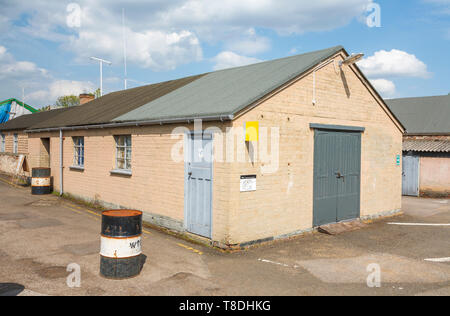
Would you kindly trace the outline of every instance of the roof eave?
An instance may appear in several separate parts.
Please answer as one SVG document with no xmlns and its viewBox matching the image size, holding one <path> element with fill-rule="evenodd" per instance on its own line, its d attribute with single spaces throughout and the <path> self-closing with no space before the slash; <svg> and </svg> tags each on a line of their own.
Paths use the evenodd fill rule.
<svg viewBox="0 0 450 316">
<path fill-rule="evenodd" d="M 404 136 L 450 136 L 450 132 L 439 132 L 421 133 L 416 133 L 418 132 L 410 133 L 406 132 L 405 134 L 404 132 Z"/>
<path fill-rule="evenodd" d="M 168 124 L 185 123 L 189 124 L 194 122 L 195 120 L 210 121 L 230 121 L 234 119 L 234 114 L 221 114 L 221 115 L 193 117 L 185 118 L 176 118 L 156 119 L 152 120 L 132 121 L 124 121 L 110 122 L 102 124 L 71 126 L 58 127 L 37 129 L 28 129 L 24 131 L 28 133 L 50 132 L 62 130 L 72 130 L 95 129 L 113 128 L 126 127 L 135 127 L 144 126 L 159 125 Z"/>
</svg>

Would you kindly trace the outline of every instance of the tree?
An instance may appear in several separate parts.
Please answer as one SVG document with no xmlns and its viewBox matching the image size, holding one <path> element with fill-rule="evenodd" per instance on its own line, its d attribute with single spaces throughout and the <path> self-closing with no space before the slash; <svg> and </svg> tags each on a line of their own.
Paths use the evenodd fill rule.
<svg viewBox="0 0 450 316">
<path fill-rule="evenodd" d="M 76 106 L 80 104 L 80 101 L 78 96 L 73 95 L 69 95 L 67 96 L 62 96 L 58 98 L 55 104 L 55 106 L 59 108 L 62 107 L 67 107 Z"/>
<path fill-rule="evenodd" d="M 96 98 L 100 98 L 101 97 L 100 92 L 101 91 L 99 87 L 93 94 L 95 97 Z"/>
<path fill-rule="evenodd" d="M 48 106 L 45 106 L 39 109 L 38 111 L 41 112 L 47 111 L 51 110 L 51 105 L 46 105 Z"/>
</svg>

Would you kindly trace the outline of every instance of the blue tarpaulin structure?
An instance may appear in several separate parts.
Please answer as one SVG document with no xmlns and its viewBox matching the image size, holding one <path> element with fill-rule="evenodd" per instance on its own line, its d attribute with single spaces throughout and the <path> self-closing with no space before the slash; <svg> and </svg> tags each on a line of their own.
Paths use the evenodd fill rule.
<svg viewBox="0 0 450 316">
<path fill-rule="evenodd" d="M 22 115 L 31 114 L 37 112 L 37 110 L 30 106 L 16 99 L 12 98 L 7 100 L 0 102 L 0 124 L 6 122 L 10 120 L 18 117 Z"/>
</svg>

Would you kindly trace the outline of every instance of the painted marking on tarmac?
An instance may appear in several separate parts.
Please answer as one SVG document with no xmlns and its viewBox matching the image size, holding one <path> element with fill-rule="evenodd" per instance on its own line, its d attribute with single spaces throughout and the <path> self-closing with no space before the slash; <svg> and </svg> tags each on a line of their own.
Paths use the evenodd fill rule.
<svg viewBox="0 0 450 316">
<path fill-rule="evenodd" d="M 287 267 L 292 267 L 292 268 L 296 269 L 300 266 L 296 265 L 290 266 L 290 265 L 282 263 L 269 260 L 265 259 L 263 259 L 259 258 L 258 261 L 266 263 L 268 263 L 280 266 Z"/>
<path fill-rule="evenodd" d="M 89 214 L 81 212 L 75 209 L 68 206 L 64 206 L 65 208 L 74 212 L 81 215 L 86 215 L 96 220 L 97 221 L 101 220 L 100 219 Z"/>
<path fill-rule="evenodd" d="M 422 226 L 439 227 L 449 227 L 450 225 L 450 224 L 444 224 L 446 223 L 440 224 L 422 223 L 400 223 L 393 222 L 389 223 L 386 224 L 390 225 L 408 226 Z"/>
<path fill-rule="evenodd" d="M 4 179 L 0 178 L 0 182 L 1 181 L 6 184 L 13 186 L 13 187 L 21 189 L 22 187 L 19 186 L 15 184 Z"/>
<path fill-rule="evenodd" d="M 203 255 L 203 252 L 200 251 L 191 247 L 185 245 L 180 243 L 177 243 L 178 246 L 182 247 L 191 251 L 200 255 Z"/>
<path fill-rule="evenodd" d="M 70 203 L 67 204 L 69 205 L 76 208 L 89 213 L 94 215 L 98 217 L 101 217 L 101 214 L 99 214 L 88 209 L 80 207 Z"/>
<path fill-rule="evenodd" d="M 425 261 L 434 262 L 442 263 L 445 262 L 450 262 L 450 257 L 446 257 L 448 258 L 434 258 L 424 259 Z"/>
<path fill-rule="evenodd" d="M 97 216 L 98 217 L 101 217 L 102 215 L 93 211 L 89 210 L 85 208 L 80 207 L 70 203 L 66 203 L 71 206 L 73 206 L 71 207 L 70 207 L 68 206 L 65 207 L 80 214 L 87 215 L 91 214 L 96 216 L 96 218 L 94 219 L 98 220 Z M 90 213 L 88 214 L 84 214 L 76 210 L 72 207 L 75 207 L 76 208 L 79 210 L 83 211 L 85 213 Z M 143 229 L 143 232 L 149 235 L 151 234 L 150 232 Z M 148 237 L 143 237 L 146 238 Z"/>
</svg>

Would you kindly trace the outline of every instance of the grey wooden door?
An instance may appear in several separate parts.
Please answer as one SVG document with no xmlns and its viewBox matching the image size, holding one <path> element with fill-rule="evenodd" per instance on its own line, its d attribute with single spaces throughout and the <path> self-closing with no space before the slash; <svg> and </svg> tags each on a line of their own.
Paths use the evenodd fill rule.
<svg viewBox="0 0 450 316">
<path fill-rule="evenodd" d="M 360 217 L 360 181 L 361 159 L 361 134 L 357 132 L 341 132 L 322 130 L 315 130 L 314 167 L 314 206 L 313 225 L 317 226 Z"/>
<path fill-rule="evenodd" d="M 409 196 L 419 196 L 419 156 L 413 156 L 403 155 L 402 178 L 402 194 Z"/>
<path fill-rule="evenodd" d="M 186 206 L 186 225 L 189 232 L 206 237 L 211 238 L 212 201 L 212 135 L 208 134 L 200 135 L 190 135 L 189 143 L 187 167 L 186 168 L 187 187 Z"/>
</svg>

